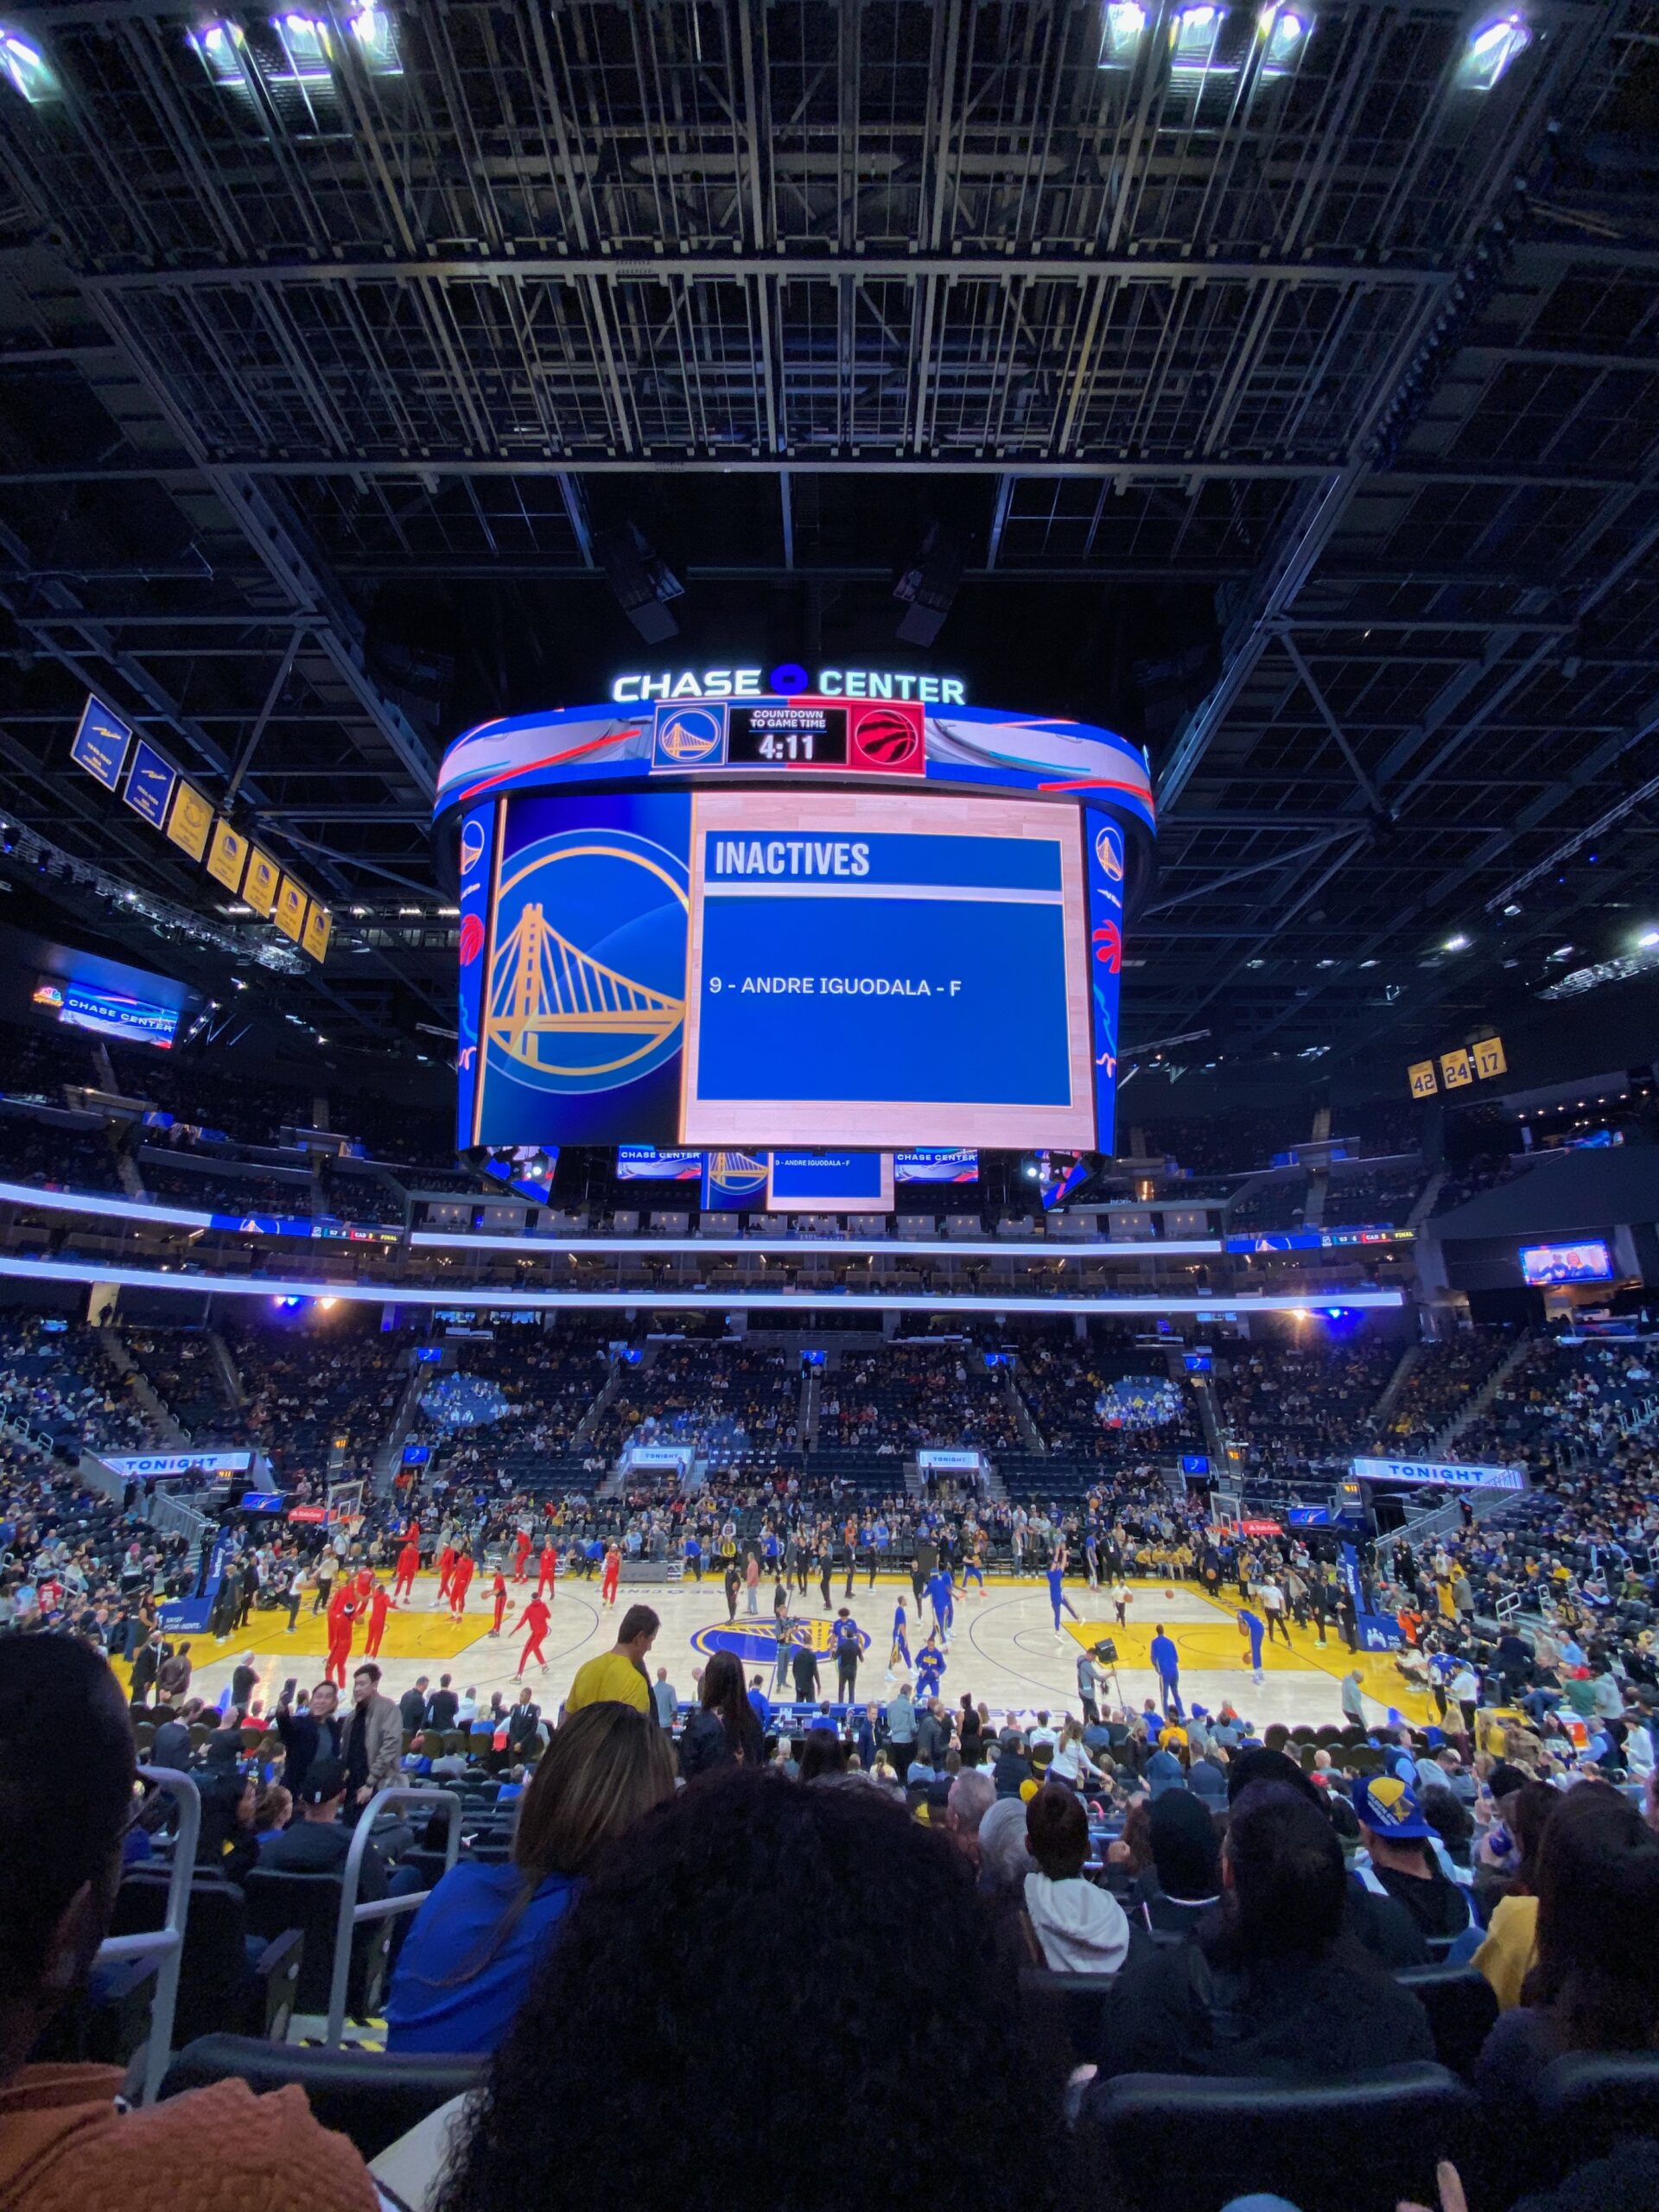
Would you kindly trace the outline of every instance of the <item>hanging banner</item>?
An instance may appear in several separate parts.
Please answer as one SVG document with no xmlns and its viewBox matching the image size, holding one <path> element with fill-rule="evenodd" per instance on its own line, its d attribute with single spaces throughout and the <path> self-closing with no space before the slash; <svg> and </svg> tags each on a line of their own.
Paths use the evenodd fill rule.
<svg viewBox="0 0 1659 2212">
<path fill-rule="evenodd" d="M 214 816 L 211 802 L 181 778 L 176 785 L 166 826 L 167 837 L 199 863 L 203 861 Z"/>
</svg>

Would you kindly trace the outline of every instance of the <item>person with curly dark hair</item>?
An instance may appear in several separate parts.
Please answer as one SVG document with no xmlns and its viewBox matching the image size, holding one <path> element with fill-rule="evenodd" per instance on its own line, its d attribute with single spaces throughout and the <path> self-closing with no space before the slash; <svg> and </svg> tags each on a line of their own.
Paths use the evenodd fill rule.
<svg viewBox="0 0 1659 2212">
<path fill-rule="evenodd" d="M 594 1878 L 505 2043 L 448 2165 L 437 2212 L 584 2212 L 592 2204 L 671 2204 L 677 2212 L 728 2212 L 734 2198 L 798 2212 L 835 2212 L 890 2201 L 915 2152 L 918 2084 L 935 2111 L 974 2112 L 973 2153 L 952 2170 L 956 2212 L 1056 2212 L 1070 2194 L 1061 2154 L 1060 2080 L 1042 2074 L 960 1852 L 869 1788 L 805 1789 L 741 1769 L 711 1777 L 624 1835 Z M 790 1992 L 816 2024 L 813 2121 L 830 2155 L 804 2155 L 799 2126 L 801 2079 L 795 2069 L 755 2064 L 734 2091 L 734 2061 L 756 2045 L 755 1991 Z"/>
</svg>

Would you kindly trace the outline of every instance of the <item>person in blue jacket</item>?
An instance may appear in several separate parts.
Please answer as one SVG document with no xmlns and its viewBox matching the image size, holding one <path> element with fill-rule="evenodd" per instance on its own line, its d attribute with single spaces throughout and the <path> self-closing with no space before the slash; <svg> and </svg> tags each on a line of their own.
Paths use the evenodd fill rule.
<svg viewBox="0 0 1659 2212">
<path fill-rule="evenodd" d="M 918 1696 L 924 1700 L 938 1694 L 946 1663 L 944 1655 L 936 1641 L 931 1636 L 917 1654 Z"/>
<path fill-rule="evenodd" d="M 1183 1714 L 1179 1687 L 1179 1653 L 1173 1640 L 1168 1637 L 1162 1624 L 1157 1624 L 1150 1648 L 1150 1656 L 1160 1683 L 1160 1709 L 1166 1719 L 1172 1714 L 1179 1719 Z"/>
<path fill-rule="evenodd" d="M 522 1797 L 509 1865 L 459 1863 L 442 1878 L 414 1917 L 393 1974 L 385 2011 L 387 2050 L 406 2052 L 493 2052 L 519 2009 L 537 1968 L 558 1936 L 583 1884 L 615 1839 L 652 1807 L 675 1795 L 676 1767 L 666 1732 L 632 1706 L 601 1702 L 578 1711 L 556 1729 Z"/>
<path fill-rule="evenodd" d="M 888 1672 L 890 1677 L 896 1664 L 901 1660 L 906 1669 L 912 1665 L 907 1641 L 907 1612 L 902 1591 L 896 1596 Z"/>
</svg>

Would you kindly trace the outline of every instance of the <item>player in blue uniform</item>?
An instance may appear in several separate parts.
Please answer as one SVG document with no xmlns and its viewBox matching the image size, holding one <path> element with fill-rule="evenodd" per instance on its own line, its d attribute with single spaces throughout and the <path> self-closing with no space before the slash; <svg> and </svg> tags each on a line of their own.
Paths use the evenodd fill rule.
<svg viewBox="0 0 1659 2212">
<path fill-rule="evenodd" d="M 1063 1584 L 1065 1565 L 1065 1552 L 1062 1547 L 1056 1554 L 1046 1573 L 1051 1603 L 1053 1613 L 1054 1629 L 1057 1635 L 1060 1633 L 1062 1608 L 1075 1619 L 1080 1618 L 1064 1593 Z"/>
<path fill-rule="evenodd" d="M 1264 1620 L 1249 1609 L 1241 1609 L 1237 1616 L 1239 1625 L 1248 1637 L 1249 1644 L 1249 1664 L 1255 1684 L 1259 1686 L 1264 1681 L 1262 1654 L 1266 1630 Z"/>
<path fill-rule="evenodd" d="M 917 1654 L 918 1696 L 925 1700 L 938 1694 L 946 1665 L 944 1656 L 931 1636 Z"/>
<path fill-rule="evenodd" d="M 913 1664 L 908 1648 L 907 1637 L 908 1622 L 906 1605 L 901 1592 L 895 1601 L 888 1673 L 889 1678 L 900 1660 L 907 1669 Z"/>
<path fill-rule="evenodd" d="M 985 1586 L 982 1552 L 983 1539 L 978 1529 L 964 1530 L 965 1554 L 963 1563 L 963 1583 L 965 1598 L 967 1586 L 970 1580 L 977 1584 L 982 1596 Z"/>
</svg>

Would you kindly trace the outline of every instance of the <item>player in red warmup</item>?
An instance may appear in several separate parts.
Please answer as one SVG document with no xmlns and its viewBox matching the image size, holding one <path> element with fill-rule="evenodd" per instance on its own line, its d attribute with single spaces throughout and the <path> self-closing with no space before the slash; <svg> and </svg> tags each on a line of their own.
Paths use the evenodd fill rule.
<svg viewBox="0 0 1659 2212">
<path fill-rule="evenodd" d="M 617 1601 L 618 1588 L 621 1560 L 620 1551 L 613 1543 L 607 1550 L 604 1560 L 601 1583 L 601 1605 L 614 1605 Z"/>
<path fill-rule="evenodd" d="M 463 1552 L 457 1558 L 450 1580 L 450 1597 L 452 1618 L 458 1622 L 463 1618 L 467 1592 L 475 1572 L 474 1561 L 469 1554 Z"/>
<path fill-rule="evenodd" d="M 554 1593 L 557 1570 L 557 1555 L 556 1548 L 550 1541 L 543 1544 L 539 1557 L 539 1573 L 536 1595 L 538 1600 L 544 1591 Z"/>
<path fill-rule="evenodd" d="M 518 1530 L 516 1541 L 513 1579 L 515 1582 L 523 1582 L 526 1578 L 527 1563 L 532 1548 L 532 1541 L 529 1529 L 522 1528 Z"/>
<path fill-rule="evenodd" d="M 440 1554 L 438 1564 L 439 1569 L 438 1597 L 440 1603 L 448 1602 L 451 1584 L 456 1564 L 457 1554 L 454 1547 L 446 1544 Z"/>
<path fill-rule="evenodd" d="M 543 1640 L 550 1624 L 550 1615 L 538 1592 L 525 1605 L 521 1624 L 529 1633 L 514 1679 L 521 1679 L 526 1666 L 533 1656 L 545 1672 L 547 1664 L 543 1647 Z"/>
<path fill-rule="evenodd" d="M 509 1591 L 505 1575 L 499 1569 L 494 1575 L 493 1587 L 494 1611 L 493 1624 L 489 1634 L 493 1637 L 499 1637 L 509 1602 Z"/>
<path fill-rule="evenodd" d="M 369 1595 L 367 1611 L 368 1626 L 364 1649 L 365 1659 L 378 1656 L 386 1619 L 391 1605 L 390 1594 L 385 1584 L 375 1581 Z"/>
<path fill-rule="evenodd" d="M 392 1589 L 392 1596 L 394 1603 L 401 1597 L 412 1598 L 413 1581 L 419 1568 L 420 1560 L 418 1543 L 411 1540 L 406 1540 L 398 1552 Z"/>
<path fill-rule="evenodd" d="M 349 1663 L 353 1625 L 359 1607 L 353 1588 L 347 1584 L 338 1589 L 331 1599 L 327 1611 L 327 1655 L 325 1674 L 327 1680 L 336 1681 L 342 1693 L 346 1686 L 346 1671 Z"/>
</svg>

